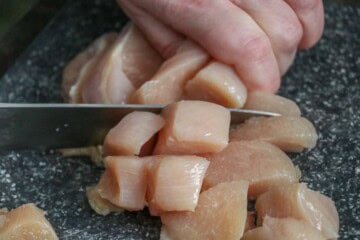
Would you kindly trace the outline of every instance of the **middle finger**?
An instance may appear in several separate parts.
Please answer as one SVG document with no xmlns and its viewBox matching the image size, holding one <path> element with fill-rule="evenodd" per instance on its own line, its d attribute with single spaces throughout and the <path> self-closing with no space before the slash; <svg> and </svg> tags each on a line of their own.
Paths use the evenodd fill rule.
<svg viewBox="0 0 360 240">
<path fill-rule="evenodd" d="M 280 72 L 284 74 L 291 64 L 295 56 L 298 45 L 303 35 L 302 26 L 295 13 L 283 0 L 230 0 L 236 5 L 249 14 L 268 36 L 271 42 L 279 67 Z"/>
</svg>

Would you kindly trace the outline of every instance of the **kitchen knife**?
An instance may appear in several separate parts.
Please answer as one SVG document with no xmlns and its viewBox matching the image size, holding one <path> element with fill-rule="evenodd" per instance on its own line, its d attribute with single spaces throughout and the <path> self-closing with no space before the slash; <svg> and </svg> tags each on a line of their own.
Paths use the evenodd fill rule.
<svg viewBox="0 0 360 240">
<path fill-rule="evenodd" d="M 130 104 L 118 105 L 90 104 L 24 104 L 0 103 L 0 150 L 40 149 L 79 147 L 102 144 L 104 138 L 109 129 L 113 127 L 127 114 L 134 111 L 144 111 L 156 113 L 160 113 L 163 108 L 163 105 L 134 105 Z M 233 124 L 242 122 L 251 117 L 258 116 L 280 116 L 276 113 L 241 109 L 230 109 L 231 113 L 231 121 Z"/>
</svg>

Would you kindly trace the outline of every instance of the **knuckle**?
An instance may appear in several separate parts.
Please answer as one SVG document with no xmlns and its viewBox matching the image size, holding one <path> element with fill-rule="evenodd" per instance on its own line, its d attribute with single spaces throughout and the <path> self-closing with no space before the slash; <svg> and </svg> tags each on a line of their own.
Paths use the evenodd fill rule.
<svg viewBox="0 0 360 240">
<path fill-rule="evenodd" d="M 247 61 L 255 62 L 260 63 L 268 60 L 269 56 L 273 54 L 271 45 L 269 40 L 266 35 L 258 35 L 256 36 L 248 37 L 248 39 L 245 43 L 245 44 L 241 46 L 240 52 L 242 57 Z"/>
<path fill-rule="evenodd" d="M 176 40 L 169 42 L 163 45 L 160 51 L 161 56 L 162 56 L 166 59 L 167 59 L 173 56 L 178 48 L 180 44 L 180 42 Z"/>
<path fill-rule="evenodd" d="M 185 13 L 194 9 L 204 8 L 208 4 L 207 0 L 183 0 L 179 1 L 167 0 L 163 0 L 163 4 L 162 5 L 163 7 L 162 12 L 167 15 L 168 18 L 175 18 L 179 17 L 180 18 L 180 20 L 183 15 L 183 13 Z"/>
<path fill-rule="evenodd" d="M 244 2 L 243 0 L 230 0 L 231 2 L 238 6 L 242 6 Z"/>
<path fill-rule="evenodd" d="M 283 22 L 282 26 L 275 31 L 275 38 L 277 38 L 272 40 L 277 42 L 276 43 L 276 44 L 278 48 L 286 52 L 291 52 L 298 47 L 298 45 L 302 38 L 303 33 L 301 24 L 297 21 L 289 21 L 284 23 Z"/>
<path fill-rule="evenodd" d="M 313 11 L 319 5 L 322 0 L 292 0 L 294 7 L 299 11 L 305 11 L 303 12 Z"/>
</svg>

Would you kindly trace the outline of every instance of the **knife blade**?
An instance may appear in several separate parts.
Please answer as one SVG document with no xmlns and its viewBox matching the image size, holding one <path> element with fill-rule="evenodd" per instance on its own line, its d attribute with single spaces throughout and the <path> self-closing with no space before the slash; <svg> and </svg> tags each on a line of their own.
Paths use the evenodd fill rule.
<svg viewBox="0 0 360 240">
<path fill-rule="evenodd" d="M 160 113 L 164 106 L 160 105 L 151 105 L 125 104 L 121 105 L 87 104 L 26 104 L 0 103 L 0 150 L 43 149 L 63 148 L 72 147 L 79 147 L 102 144 L 106 133 L 120 121 L 125 116 L 129 113 L 135 111 L 144 111 L 156 113 Z M 240 123 L 251 117 L 258 116 L 278 116 L 280 114 L 262 111 L 239 109 L 230 109 L 231 113 L 231 124 Z"/>
</svg>

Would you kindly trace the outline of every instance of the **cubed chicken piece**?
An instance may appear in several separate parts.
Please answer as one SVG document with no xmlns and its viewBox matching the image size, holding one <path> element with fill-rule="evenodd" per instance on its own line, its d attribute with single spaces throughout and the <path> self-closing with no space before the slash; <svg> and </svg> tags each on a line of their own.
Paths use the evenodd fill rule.
<svg viewBox="0 0 360 240">
<path fill-rule="evenodd" d="M 152 161 L 149 162 L 148 185 L 147 198 L 151 214 L 157 216 L 161 213 L 167 211 L 194 211 L 197 205 L 202 184 L 205 173 L 209 164 L 207 160 L 201 157 L 193 156 L 171 156 L 163 155 L 161 156 L 154 156 Z"/>
<path fill-rule="evenodd" d="M 148 158 L 141 158 L 133 156 L 122 156 L 116 157 L 110 156 L 105 158 L 105 162 L 107 167 L 97 186 L 98 192 L 102 198 L 107 200 L 116 206 L 131 211 L 142 210 L 145 205 L 145 197 L 147 185 L 147 166 Z"/>
<path fill-rule="evenodd" d="M 239 108 L 243 107 L 246 100 L 247 94 L 247 90 L 245 86 L 237 74 L 232 67 L 225 64 L 219 62 L 213 61 L 208 65 L 198 72 L 194 78 L 188 82 L 185 88 L 185 98 L 193 100 L 202 100 L 216 103 L 226 107 Z"/>
<path fill-rule="evenodd" d="M 58 238 L 50 223 L 47 220 L 44 215 L 44 212 L 33 204 L 29 203 L 21 206 L 8 212 L 3 210 L 0 214 L 0 239 L 7 240 L 57 240 Z"/>
<path fill-rule="evenodd" d="M 170 105 L 164 110 L 163 115 L 166 121 L 164 128 L 160 131 L 158 141 L 154 151 L 155 154 L 197 154 L 218 152 L 222 150 L 227 146 L 230 122 L 230 113 L 228 109 L 213 103 L 198 101 L 181 101 Z"/>
<path fill-rule="evenodd" d="M 108 200 L 101 197 L 97 186 L 86 187 L 86 193 L 88 200 L 89 203 L 92 209 L 97 213 L 101 215 L 105 216 L 112 212 L 120 212 L 120 213 L 124 211 L 124 209 L 116 206 L 113 204 Z"/>
<path fill-rule="evenodd" d="M 266 216 L 262 226 L 246 232 L 242 240 L 326 240 L 326 238 L 315 228 L 306 222 L 304 221 L 291 218 L 274 218 Z"/>
<path fill-rule="evenodd" d="M 209 60 L 209 55 L 202 49 L 194 43 L 187 39 L 179 48 L 175 55 L 164 62 L 160 68 L 151 79 L 151 80 L 144 83 L 132 96 L 131 103 L 150 104 L 169 104 L 181 99 L 186 82 L 194 76 Z"/>
<path fill-rule="evenodd" d="M 289 116 L 300 117 L 301 113 L 299 108 L 295 102 L 289 99 L 273 94 L 265 92 L 253 91 L 255 92 L 249 92 L 247 98 L 244 108 L 247 109 L 257 110 L 264 111 L 279 113 L 283 116 Z"/>
<path fill-rule="evenodd" d="M 260 225 L 265 217 L 268 216 L 278 218 L 287 218 L 287 217 L 305 221 L 322 232 L 323 236 L 327 239 L 334 239 L 338 238 L 339 224 L 339 217 L 333 201 L 327 197 L 318 192 L 308 189 L 305 184 L 294 184 L 286 186 L 275 187 L 263 194 L 257 199 L 255 207 L 257 211 L 258 216 L 257 220 Z"/>
<path fill-rule="evenodd" d="M 240 181 L 238 182 L 233 182 L 221 183 L 210 189 L 201 193 L 198 205 L 196 208 L 195 212 L 179 212 L 165 213 L 161 215 L 161 220 L 163 224 L 160 239 L 163 240 L 186 240 L 190 239 L 203 240 L 239 240 L 242 236 L 244 231 L 247 213 L 247 195 L 248 183 L 245 181 Z"/>
<path fill-rule="evenodd" d="M 149 80 L 162 63 L 162 59 L 158 53 L 151 47 L 142 34 L 134 25 L 130 24 L 124 28 L 121 33 L 112 45 L 101 58 L 94 67 L 91 77 L 87 81 L 82 90 L 82 94 L 83 102 L 90 103 L 118 103 L 116 104 L 126 103 L 130 94 L 134 91 L 136 87 L 140 86 L 144 81 Z"/>
<path fill-rule="evenodd" d="M 104 146 L 104 151 L 105 155 L 139 155 L 144 145 L 163 127 L 165 123 L 162 117 L 156 114 L 148 112 L 132 112 L 126 116 L 113 128 L 109 132 L 105 137 Z M 143 150 L 145 155 L 152 152 L 152 148 L 148 149 L 146 154 Z"/>
<path fill-rule="evenodd" d="M 282 117 L 257 117 L 251 118 L 244 123 L 231 130 L 230 135 L 231 141 L 246 140 L 262 140 L 274 144 L 284 151 L 289 152 L 299 152 L 306 148 L 312 148 L 316 145 L 317 137 L 316 131 L 312 123 L 303 117 Z"/>
<path fill-rule="evenodd" d="M 109 47 L 113 44 L 119 34 L 112 32 L 104 34 L 98 38 L 92 43 L 82 52 L 77 55 L 74 59 L 69 62 L 65 68 L 63 73 L 62 88 L 62 94 L 65 100 L 74 103 L 81 103 L 82 101 L 81 91 L 83 86 L 90 77 L 94 68 L 94 67 L 98 60 Z"/>
<path fill-rule="evenodd" d="M 249 187 L 248 198 L 255 198 L 269 189 L 274 186 L 289 184 L 298 182 L 300 177 L 300 173 L 299 169 L 295 167 L 287 155 L 277 147 L 265 142 L 259 141 L 237 141 L 233 142 L 230 142 L 224 150 L 215 154 L 204 156 L 211 162 L 205 176 L 204 185 L 205 188 L 212 187 L 219 183 L 224 182 L 241 180 L 245 180 L 249 181 Z"/>
</svg>

